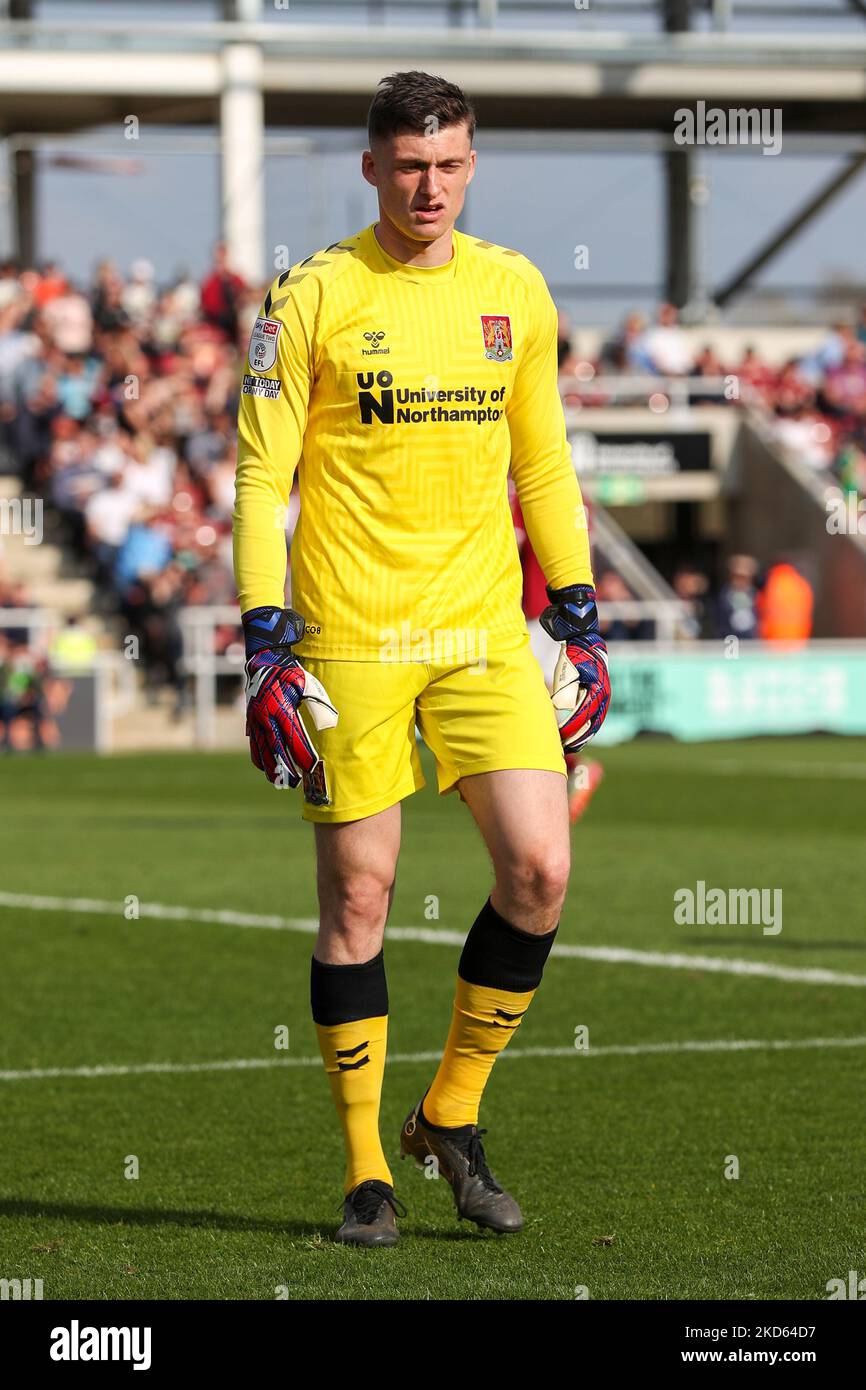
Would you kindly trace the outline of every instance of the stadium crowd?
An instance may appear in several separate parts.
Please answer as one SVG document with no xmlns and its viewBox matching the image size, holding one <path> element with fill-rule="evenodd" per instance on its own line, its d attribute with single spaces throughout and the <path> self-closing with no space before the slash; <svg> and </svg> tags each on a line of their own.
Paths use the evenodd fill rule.
<svg viewBox="0 0 866 1390">
<path fill-rule="evenodd" d="M 597 359 L 582 357 L 572 350 L 573 337 L 566 316 L 560 315 L 559 359 L 564 401 L 581 407 L 611 404 L 610 377 L 654 377 L 681 378 L 690 404 L 757 406 L 765 414 L 777 443 L 834 480 L 843 491 L 866 497 L 866 305 L 862 306 L 857 323 L 835 323 L 815 352 L 773 366 L 762 360 L 754 347 L 747 347 L 737 361 L 723 362 L 710 343 L 695 351 L 690 336 L 682 329 L 676 307 L 663 302 L 652 325 L 639 313 L 629 313 L 619 330 L 602 347 Z M 646 392 L 642 388 L 634 398 L 646 401 Z M 619 391 L 614 399 L 621 404 L 625 398 Z"/>
<path fill-rule="evenodd" d="M 184 706 L 179 613 L 183 606 L 235 602 L 230 552 L 235 460 L 234 425 L 245 344 L 263 292 L 231 272 L 223 245 L 216 246 L 212 267 L 199 285 L 186 273 L 161 287 L 149 262 L 136 260 L 125 275 L 112 261 L 101 261 L 88 288 L 77 285 L 56 264 L 22 267 L 8 260 L 0 271 L 0 471 L 18 473 L 24 486 L 49 501 L 62 540 L 93 574 L 102 611 L 121 617 L 125 631 L 138 635 L 152 687 L 167 683 Z M 714 382 L 731 374 L 738 379 L 740 404 L 760 402 L 771 417 L 778 442 L 837 478 L 843 489 L 866 493 L 866 308 L 856 325 L 838 324 L 812 356 L 773 368 L 749 348 L 738 362 L 722 363 L 709 344 L 695 354 L 672 305 L 660 305 L 654 324 L 632 313 L 592 362 L 575 354 L 566 318 L 561 317 L 559 355 L 564 400 L 590 406 L 608 403 L 610 377 L 638 374 L 684 378 L 693 403 L 727 401 Z M 729 592 L 757 591 L 749 559 L 708 600 L 709 578 L 685 570 L 673 580 L 700 616 L 695 632 L 706 632 L 708 611 L 723 613 Z M 598 577 L 603 597 L 629 596 L 620 576 L 609 570 Z M 644 625 L 617 624 L 610 635 L 639 638 L 649 634 Z M 216 634 L 222 652 L 236 635 L 231 627 Z"/>
<path fill-rule="evenodd" d="M 122 615 L 126 632 L 137 635 L 152 685 L 168 681 L 182 704 L 184 685 L 178 666 L 181 646 L 177 615 L 182 606 L 236 601 L 230 555 L 235 457 L 234 435 L 240 353 L 261 297 L 227 268 L 224 247 L 217 246 L 212 268 L 200 286 L 185 276 L 161 290 L 147 261 L 137 261 L 125 278 L 112 262 L 102 261 L 87 292 L 70 282 L 55 265 L 22 270 L 10 262 L 0 269 L 0 439 L 7 461 L 2 470 L 19 472 L 25 488 L 45 496 L 58 520 L 62 539 L 92 571 L 102 611 Z"/>
</svg>

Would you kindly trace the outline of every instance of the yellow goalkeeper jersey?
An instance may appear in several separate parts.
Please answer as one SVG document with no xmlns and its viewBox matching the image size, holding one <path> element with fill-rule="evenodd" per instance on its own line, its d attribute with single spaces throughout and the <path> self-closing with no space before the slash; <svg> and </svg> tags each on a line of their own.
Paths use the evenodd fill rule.
<svg viewBox="0 0 866 1390">
<path fill-rule="evenodd" d="M 557 381 L 557 313 L 541 272 L 522 254 L 453 230 L 453 258 L 445 265 L 424 269 L 397 261 L 380 246 L 372 226 L 299 262 L 273 281 L 251 335 L 239 410 L 234 555 L 241 610 L 285 603 L 287 506 L 296 468 L 302 505 L 291 548 L 292 605 L 305 618 L 306 634 L 296 651 L 329 658 L 415 660 L 418 647 L 444 633 L 495 644 L 517 639 L 527 631 L 521 607 L 522 575 L 508 497 L 509 466 L 517 489 L 526 530 L 549 585 L 592 583 L 586 519 L 569 447 Z"/>
</svg>

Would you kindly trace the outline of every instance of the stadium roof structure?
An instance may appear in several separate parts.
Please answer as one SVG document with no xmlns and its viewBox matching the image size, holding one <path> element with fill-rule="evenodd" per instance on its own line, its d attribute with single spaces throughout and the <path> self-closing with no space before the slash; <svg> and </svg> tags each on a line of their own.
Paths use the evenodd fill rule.
<svg viewBox="0 0 866 1390">
<path fill-rule="evenodd" d="M 778 26 L 753 34 L 734 31 L 731 0 L 659 0 L 655 8 L 661 30 L 601 32 L 582 23 L 586 15 L 629 13 L 635 5 L 598 0 L 584 13 L 582 4 L 530 4 L 525 0 L 402 0 L 398 3 L 321 0 L 331 22 L 300 22 L 298 12 L 310 6 L 271 7 L 258 0 L 226 0 L 215 10 L 226 18 L 177 21 L 177 5 L 162 19 L 142 19 L 137 5 L 84 19 L 36 18 L 30 0 L 0 0 L 0 127 L 13 153 L 18 254 L 33 254 L 33 163 L 28 150 L 38 138 L 117 123 L 119 155 L 131 153 L 122 126 L 131 113 L 147 125 L 220 127 L 226 236 L 238 267 L 262 278 L 264 188 L 250 180 L 249 167 L 261 165 L 266 127 L 363 127 L 371 93 L 385 72 L 416 66 L 434 67 L 470 91 L 486 133 L 533 134 L 549 148 L 578 133 L 652 140 L 664 161 L 667 192 L 667 295 L 680 306 L 689 302 L 693 289 L 691 149 L 673 140 L 677 113 L 702 101 L 706 108 L 779 110 L 787 149 L 821 147 L 836 154 L 844 138 L 845 164 L 833 178 L 768 238 L 712 298 L 726 303 L 859 172 L 866 159 L 866 22 L 850 32 L 802 32 Z M 833 8 L 809 5 L 810 12 L 866 20 L 866 0 L 850 0 Z M 751 7 L 757 13 L 792 14 L 792 5 Z M 688 32 L 697 18 L 716 27 Z"/>
</svg>

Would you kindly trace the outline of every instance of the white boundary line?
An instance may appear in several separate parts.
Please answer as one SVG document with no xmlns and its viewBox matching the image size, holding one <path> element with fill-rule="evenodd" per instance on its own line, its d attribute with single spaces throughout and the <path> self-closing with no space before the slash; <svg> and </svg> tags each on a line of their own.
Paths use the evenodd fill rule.
<svg viewBox="0 0 866 1390">
<path fill-rule="evenodd" d="M 866 1047 L 866 1037 L 845 1038 L 705 1040 L 591 1047 L 587 1049 L 538 1047 L 506 1050 L 500 1054 L 500 1059 L 513 1060 L 548 1058 L 573 1058 L 652 1055 L 656 1054 L 799 1050 Z M 318 1055 L 288 1058 L 254 1058 L 195 1063 L 151 1063 L 0 1071 L 0 1082 L 64 1078 L 94 1079 L 149 1074 L 184 1074 L 284 1068 L 319 1068 L 323 1063 Z M 415 1052 L 387 1055 L 387 1065 L 425 1063 L 439 1063 L 442 1052 Z"/>
<path fill-rule="evenodd" d="M 672 952 L 650 952 L 621 947 L 583 946 L 564 943 L 553 945 L 552 954 L 560 957 L 618 964 L 631 964 L 659 968 L 691 970 L 819 985 L 833 985 L 866 988 L 866 976 L 839 972 L 819 967 L 797 968 L 747 960 Z M 214 909 L 200 909 L 154 903 L 139 903 L 138 918 L 180 921 L 315 934 L 319 928 L 317 919 L 284 917 Z M 122 902 L 84 898 L 68 898 L 0 892 L 0 908 L 107 915 L 123 919 Z M 385 939 L 391 941 L 413 941 L 436 945 L 463 946 L 465 933 L 430 927 L 387 927 Z"/>
</svg>

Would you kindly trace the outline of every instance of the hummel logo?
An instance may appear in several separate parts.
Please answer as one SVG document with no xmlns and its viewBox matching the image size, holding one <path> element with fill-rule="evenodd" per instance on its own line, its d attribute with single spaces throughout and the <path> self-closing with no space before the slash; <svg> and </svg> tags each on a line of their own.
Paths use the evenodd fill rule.
<svg viewBox="0 0 866 1390">
<path fill-rule="evenodd" d="M 338 1067 L 340 1071 L 353 1070 L 360 1069 L 370 1063 L 369 1055 L 365 1055 L 355 1062 L 345 1062 L 339 1059 L 347 1057 L 353 1057 L 369 1047 L 369 1039 L 352 1048 L 344 1049 L 337 1049 L 336 1054 L 338 1061 Z"/>
<path fill-rule="evenodd" d="M 510 1013 L 497 1007 L 494 1012 L 498 1017 L 492 1019 L 493 1025 L 502 1027 L 511 1024 L 516 1028 L 525 1010 L 518 1013 Z M 504 1023 L 499 1023 L 499 1017 L 507 1021 Z"/>
<path fill-rule="evenodd" d="M 371 355 L 387 355 L 391 352 L 389 347 L 384 348 L 380 346 L 385 334 L 384 330 L 373 331 L 365 332 L 363 336 L 369 346 L 362 349 L 362 355 L 366 356 Z"/>
</svg>

